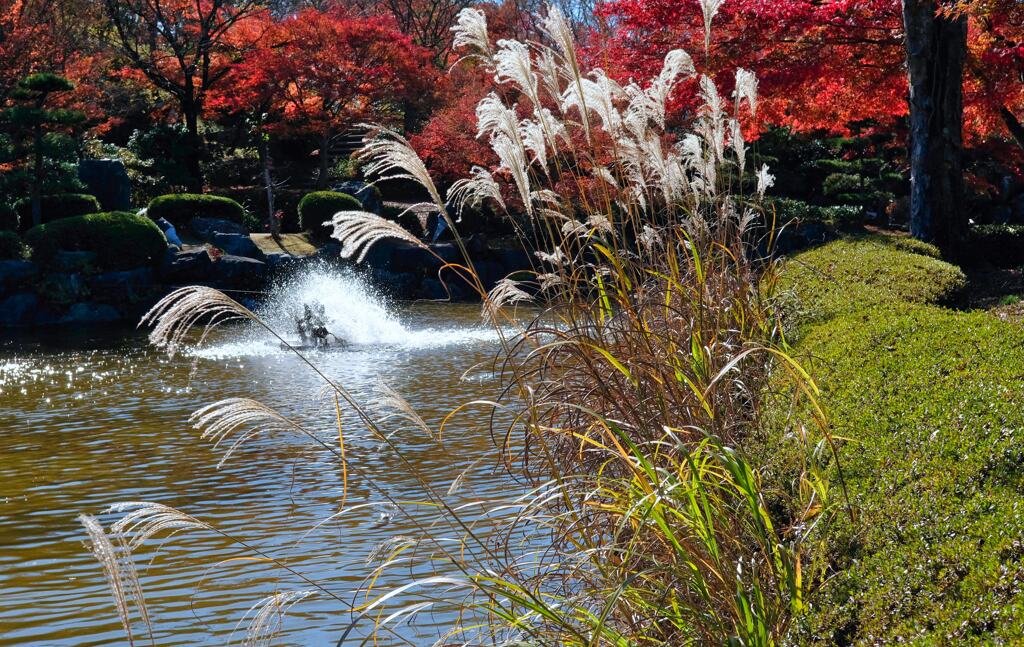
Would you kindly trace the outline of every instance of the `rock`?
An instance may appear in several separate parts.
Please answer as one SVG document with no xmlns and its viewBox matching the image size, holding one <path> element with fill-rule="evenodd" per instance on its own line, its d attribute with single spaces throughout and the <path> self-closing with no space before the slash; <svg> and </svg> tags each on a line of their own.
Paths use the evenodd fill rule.
<svg viewBox="0 0 1024 647">
<path fill-rule="evenodd" d="M 10 289 L 31 282 L 38 274 L 38 267 L 30 261 L 18 260 L 0 260 L 0 291 Z"/>
<path fill-rule="evenodd" d="M 207 217 L 195 217 L 190 221 L 189 226 L 193 233 L 200 238 L 208 242 L 212 242 L 211 237 L 215 234 L 232 234 L 247 235 L 250 233 L 244 225 L 223 219 Z"/>
<path fill-rule="evenodd" d="M 211 235 L 209 242 L 229 255 L 234 256 L 240 256 L 255 259 L 264 262 L 266 257 L 264 253 L 252 240 L 248 234 L 221 233 L 217 232 Z"/>
<path fill-rule="evenodd" d="M 175 226 L 169 221 L 164 218 L 158 218 L 155 222 L 160 229 L 162 230 L 170 245 L 180 248 L 183 247 L 183 243 L 177 233 Z"/>
<path fill-rule="evenodd" d="M 80 302 L 73 305 L 68 312 L 59 322 L 63 324 L 88 324 L 107 323 L 121 320 L 121 316 L 117 309 L 110 305 L 93 302 Z"/>
<path fill-rule="evenodd" d="M 265 263 L 251 258 L 231 255 L 224 255 L 212 264 L 209 271 L 209 279 L 217 288 L 260 289 L 269 269 Z"/>
<path fill-rule="evenodd" d="M 91 251 L 67 251 L 61 250 L 56 252 L 51 265 L 48 269 L 55 272 L 72 273 L 84 271 L 90 269 L 94 266 L 96 260 L 97 254 Z"/>
<path fill-rule="evenodd" d="M 419 291 L 419 276 L 406 273 L 400 273 L 377 269 L 370 269 L 368 274 L 371 283 L 393 297 L 399 299 L 410 299 L 415 297 Z"/>
<path fill-rule="evenodd" d="M 22 292 L 8 297 L 0 302 L 0 326 L 15 326 L 30 325 L 39 303 L 39 299 L 34 293 Z"/>
<path fill-rule="evenodd" d="M 213 263 L 206 249 L 194 251 L 181 252 L 174 255 L 173 260 L 162 268 L 161 277 L 163 281 L 173 284 L 183 284 L 203 281 L 209 276 Z"/>
<path fill-rule="evenodd" d="M 45 276 L 38 287 L 39 293 L 47 303 L 62 305 L 74 303 L 88 296 L 89 292 L 86 283 L 81 274 L 73 273 L 52 273 Z"/>
<path fill-rule="evenodd" d="M 336 241 L 330 241 L 322 246 L 313 254 L 309 258 L 313 260 L 320 260 L 330 262 L 338 262 L 340 259 L 340 255 L 342 247 L 340 243 Z"/>
<path fill-rule="evenodd" d="M 100 160 L 82 160 L 78 166 L 78 176 L 89 188 L 89 192 L 98 199 L 104 211 L 123 211 L 131 209 L 132 186 L 131 181 L 122 162 L 116 159 L 104 159 Z"/>
<path fill-rule="evenodd" d="M 381 215 L 383 211 L 383 202 L 378 190 L 364 182 L 356 180 L 350 180 L 334 186 L 332 190 L 350 195 L 358 199 L 365 210 L 378 215 Z"/>
<path fill-rule="evenodd" d="M 99 274 L 88 279 L 88 285 L 94 298 L 113 303 L 126 304 L 137 303 L 147 298 L 153 289 L 153 271 L 148 268 L 137 268 L 137 269 Z"/>
</svg>

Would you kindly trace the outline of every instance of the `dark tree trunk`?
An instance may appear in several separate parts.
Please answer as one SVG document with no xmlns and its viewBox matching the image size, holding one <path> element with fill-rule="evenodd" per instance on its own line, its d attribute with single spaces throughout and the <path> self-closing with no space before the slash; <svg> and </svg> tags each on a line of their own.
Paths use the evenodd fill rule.
<svg viewBox="0 0 1024 647">
<path fill-rule="evenodd" d="M 274 188 L 271 170 L 271 163 L 267 138 L 263 132 L 257 130 L 257 135 L 259 143 L 258 149 L 262 170 L 267 206 L 267 230 L 276 239 L 279 235 L 279 224 L 275 219 L 274 196 Z"/>
<path fill-rule="evenodd" d="M 41 127 L 36 126 L 34 130 L 34 176 L 31 188 L 31 208 L 32 222 L 33 226 L 38 226 L 42 223 L 41 212 L 42 188 L 44 169 L 43 140 L 43 132 Z"/>
<path fill-rule="evenodd" d="M 318 163 L 318 173 L 316 187 L 319 190 L 327 189 L 329 184 L 330 156 L 329 150 L 331 141 L 331 133 L 329 130 L 322 133 L 319 152 Z"/>
<path fill-rule="evenodd" d="M 186 122 L 186 126 L 189 142 L 185 157 L 186 170 L 189 176 L 188 190 L 193 193 L 203 193 L 204 183 L 202 162 L 204 147 L 198 128 L 198 116 L 201 108 L 196 104 L 186 102 L 182 106 Z"/>
<path fill-rule="evenodd" d="M 1002 106 L 1000 113 L 1007 128 L 1020 147 L 1024 149 L 1024 126 L 1008 108 Z"/>
<path fill-rule="evenodd" d="M 963 80 L 967 35 L 966 19 L 950 19 L 936 16 L 936 0 L 903 0 L 903 5 L 910 93 L 911 233 L 917 238 L 935 243 L 945 252 L 956 253 L 966 234 L 966 219 L 962 204 L 964 191 L 962 167 Z"/>
</svg>

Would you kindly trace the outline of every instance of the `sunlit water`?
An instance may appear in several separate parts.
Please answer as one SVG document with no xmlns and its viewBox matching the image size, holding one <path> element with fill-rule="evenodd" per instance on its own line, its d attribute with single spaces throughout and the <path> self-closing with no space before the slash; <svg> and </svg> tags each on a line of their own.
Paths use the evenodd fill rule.
<svg viewBox="0 0 1024 647">
<path fill-rule="evenodd" d="M 347 505 L 371 503 L 330 521 L 299 541 L 312 527 L 342 510 L 342 468 L 336 456 L 299 435 L 276 433 L 254 437 L 217 469 L 223 450 L 215 450 L 186 422 L 191 411 L 225 397 L 252 397 L 297 420 L 333 447 L 339 444 L 333 399 L 317 398 L 323 381 L 268 334 L 238 326 L 222 331 L 199 352 L 170 358 L 148 346 L 143 334 L 131 330 L 23 335 L 0 340 L 0 645 L 106 645 L 126 642 L 98 566 L 84 546 L 78 513 L 98 514 L 116 501 L 157 501 L 178 507 L 247 542 L 328 588 L 346 603 L 319 594 L 293 607 L 277 645 L 334 645 L 355 617 L 350 606 L 366 601 L 358 592 L 371 569 L 365 561 L 371 550 L 390 537 L 420 533 L 405 515 L 385 502 L 384 492 L 423 523 L 437 516 L 416 504 L 425 500 L 421 478 L 442 493 L 465 470 L 465 486 L 450 497 L 455 502 L 496 500 L 518 490 L 498 468 L 487 417 L 471 410 L 455 417 L 445 430 L 442 443 L 411 427 L 392 436 L 403 457 L 384 447 L 344 407 L 342 425 L 349 470 Z M 285 288 L 261 312 L 275 328 L 290 330 L 290 312 L 315 299 L 324 305 L 330 330 L 346 341 L 344 349 L 310 353 L 313 362 L 364 402 L 371 402 L 381 380 L 402 394 L 433 427 L 458 404 L 496 394 L 490 362 L 497 348 L 496 333 L 480 324 L 477 307 L 446 305 L 387 306 L 353 279 L 321 272 L 305 276 Z M 251 555 L 229 541 L 203 532 L 189 532 L 143 550 L 140 565 L 158 645 L 224 645 L 247 610 L 265 594 L 312 587 L 262 561 L 232 559 Z M 431 644 L 452 622 L 451 610 L 441 605 L 427 609 L 411 623 L 396 624 L 396 631 L 412 644 Z M 384 575 L 373 595 L 411 581 L 427 571 L 407 568 Z M 364 636 L 370 623 L 362 619 L 351 635 Z M 454 538 L 456 531 L 442 526 L 429 531 Z M 106 524 L 115 516 L 99 515 Z"/>
</svg>

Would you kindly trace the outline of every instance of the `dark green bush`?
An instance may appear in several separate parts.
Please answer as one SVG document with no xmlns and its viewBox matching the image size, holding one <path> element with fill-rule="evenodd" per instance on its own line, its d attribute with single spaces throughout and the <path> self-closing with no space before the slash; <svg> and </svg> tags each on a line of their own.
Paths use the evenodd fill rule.
<svg viewBox="0 0 1024 647">
<path fill-rule="evenodd" d="M 47 223 L 64 218 L 99 212 L 101 208 L 99 202 L 94 196 L 86 194 L 56 194 L 41 196 L 41 209 L 42 223 Z M 23 198 L 15 204 L 22 225 L 25 229 L 32 225 L 31 199 Z"/>
<path fill-rule="evenodd" d="M 91 251 L 96 253 L 96 266 L 103 271 L 125 270 L 143 266 L 155 266 L 161 262 L 167 249 L 167 241 L 159 227 L 151 219 L 126 212 L 107 212 L 67 218 L 31 228 L 24 239 L 32 250 L 33 259 L 45 266 L 59 251 Z"/>
<path fill-rule="evenodd" d="M 974 226 L 970 229 L 965 261 L 973 263 L 991 264 L 1000 267 L 1012 267 L 1024 264 L 1024 225 L 996 224 Z"/>
<path fill-rule="evenodd" d="M 819 206 L 798 200 L 784 198 L 771 200 L 771 204 L 776 208 L 776 216 L 781 224 L 792 221 L 803 222 L 820 222 L 844 230 L 855 230 L 863 227 L 864 221 L 864 212 L 860 207 L 849 205 Z"/>
<path fill-rule="evenodd" d="M 15 232 L 19 231 L 19 217 L 17 211 L 12 207 L 5 203 L 0 203 L 0 231 L 11 231 Z"/>
<path fill-rule="evenodd" d="M 330 235 L 330 229 L 324 225 L 331 220 L 334 214 L 340 211 L 362 210 L 362 206 L 358 199 L 348 194 L 328 191 L 320 191 L 307 194 L 298 204 L 298 209 L 300 224 L 303 229 L 310 232 L 316 240 L 327 240 Z"/>
<path fill-rule="evenodd" d="M 21 240 L 16 232 L 3 229 L 0 233 L 0 260 L 22 259 L 25 255 L 25 248 Z"/>
<path fill-rule="evenodd" d="M 177 229 L 187 228 L 189 222 L 196 217 L 218 218 L 241 224 L 246 224 L 246 213 L 243 207 L 235 201 L 229 198 L 219 196 L 200 194 L 170 194 L 156 197 L 150 202 L 147 212 L 149 217 L 154 220 L 163 218 L 171 222 Z"/>
</svg>

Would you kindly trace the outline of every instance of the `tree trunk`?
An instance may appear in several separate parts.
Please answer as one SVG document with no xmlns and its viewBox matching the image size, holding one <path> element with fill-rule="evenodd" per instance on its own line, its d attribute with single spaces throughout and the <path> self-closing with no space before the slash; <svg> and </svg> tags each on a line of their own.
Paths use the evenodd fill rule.
<svg viewBox="0 0 1024 647">
<path fill-rule="evenodd" d="M 261 165 L 267 204 L 267 230 L 276 240 L 280 233 L 280 224 L 275 217 L 274 196 L 274 188 L 271 171 L 271 163 L 267 137 L 263 132 L 258 130 L 257 135 L 259 144 L 258 148 Z"/>
<path fill-rule="evenodd" d="M 202 164 L 203 150 L 204 146 L 198 130 L 198 119 L 200 107 L 193 102 L 183 102 L 182 108 L 185 118 L 189 142 L 185 157 L 186 170 L 189 176 L 188 190 L 193 193 L 202 193 L 204 186 Z"/>
<path fill-rule="evenodd" d="M 41 211 L 42 187 L 44 171 L 43 165 L 44 161 L 43 148 L 43 132 L 41 127 L 37 126 L 34 129 L 34 176 L 31 188 L 31 211 L 33 227 L 42 224 Z"/>
<path fill-rule="evenodd" d="M 319 191 L 328 188 L 329 182 L 330 156 L 329 150 L 331 139 L 331 134 L 330 130 L 325 130 L 321 137 L 318 164 L 318 173 L 316 187 Z"/>
<path fill-rule="evenodd" d="M 964 190 L 962 167 L 963 80 L 967 35 L 967 21 L 963 18 L 953 20 L 936 16 L 936 0 L 903 0 L 910 97 L 911 233 L 917 238 L 937 244 L 945 252 L 956 253 L 966 234 L 966 218 L 962 206 Z"/>
</svg>

